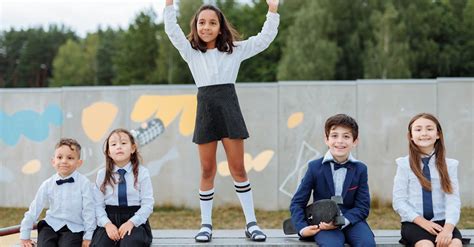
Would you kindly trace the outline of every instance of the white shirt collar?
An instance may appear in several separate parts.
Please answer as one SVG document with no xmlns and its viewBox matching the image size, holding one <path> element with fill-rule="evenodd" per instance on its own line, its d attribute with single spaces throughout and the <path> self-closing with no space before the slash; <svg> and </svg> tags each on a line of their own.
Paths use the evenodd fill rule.
<svg viewBox="0 0 474 247">
<path fill-rule="evenodd" d="M 117 172 L 119 169 L 123 169 L 126 170 L 127 173 L 130 173 L 132 170 L 132 166 L 130 161 L 129 163 L 128 163 L 123 167 L 118 167 L 118 166 L 114 164 L 114 167 L 113 172 Z"/>
<path fill-rule="evenodd" d="M 71 177 L 73 177 L 75 181 L 77 178 L 77 173 L 78 173 L 76 169 L 75 171 L 68 176 L 67 177 L 63 177 L 57 173 L 55 175 L 55 180 L 63 179 L 67 179 Z"/>
<path fill-rule="evenodd" d="M 322 163 L 325 164 L 323 163 L 330 162 L 335 162 L 337 163 L 333 157 L 330 151 L 328 150 L 324 156 Z M 344 164 L 348 162 L 349 161 L 353 162 L 357 162 L 359 160 L 357 160 L 353 157 L 351 153 L 350 153 L 348 158 L 345 162 L 341 163 Z"/>
</svg>

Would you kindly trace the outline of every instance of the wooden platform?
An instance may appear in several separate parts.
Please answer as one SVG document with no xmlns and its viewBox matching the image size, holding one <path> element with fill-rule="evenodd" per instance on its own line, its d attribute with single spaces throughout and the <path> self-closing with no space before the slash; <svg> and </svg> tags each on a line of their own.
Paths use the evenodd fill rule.
<svg viewBox="0 0 474 247">
<path fill-rule="evenodd" d="M 213 234 L 213 240 L 209 243 L 195 243 L 194 236 L 197 230 L 153 230 L 153 234 L 154 238 L 153 242 L 153 246 L 226 246 L 230 247 L 239 246 L 244 246 L 248 247 L 257 246 L 294 246 L 298 247 L 311 246 L 315 246 L 315 243 L 311 242 L 301 242 L 296 235 L 292 235 L 288 236 L 283 234 L 282 230 L 276 229 L 265 229 L 264 231 L 268 236 L 267 241 L 259 243 L 260 242 L 253 242 L 245 238 L 244 230 L 215 230 Z M 374 230 L 377 246 L 392 247 L 398 247 L 403 246 L 398 243 L 400 236 L 400 230 Z M 461 230 L 463 237 L 474 239 L 474 230 Z M 472 243 L 467 246 L 474 246 Z"/>
<path fill-rule="evenodd" d="M 264 230 L 268 237 L 266 242 L 259 243 L 250 241 L 245 238 L 243 230 L 215 230 L 214 233 L 212 242 L 200 244 L 195 242 L 194 237 L 196 230 L 153 230 L 153 234 L 154 238 L 152 246 L 171 246 L 175 247 L 184 246 L 229 246 L 227 247 L 242 246 L 248 247 L 257 246 L 279 246 L 277 247 L 290 246 L 297 247 L 316 246 L 315 243 L 299 241 L 297 235 L 288 236 L 284 235 L 281 229 L 266 229 Z M 390 247 L 401 247 L 402 245 L 398 244 L 398 240 L 400 239 L 399 230 L 374 230 L 377 246 Z M 0 247 L 19 246 L 19 234 L 15 234 L 4 237 L 0 237 Z M 472 230 L 461 230 L 463 237 L 471 238 L 472 242 L 474 242 L 474 229 Z M 32 237 L 36 239 L 36 231 L 32 231 Z M 473 243 L 467 246 L 474 247 Z"/>
</svg>

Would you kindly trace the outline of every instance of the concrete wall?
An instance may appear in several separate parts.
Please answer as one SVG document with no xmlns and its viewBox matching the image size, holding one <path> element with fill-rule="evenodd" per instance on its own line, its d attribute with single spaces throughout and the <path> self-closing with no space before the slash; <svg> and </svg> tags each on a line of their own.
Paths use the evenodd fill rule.
<svg viewBox="0 0 474 247">
<path fill-rule="evenodd" d="M 407 154 L 406 128 L 410 118 L 418 112 L 430 112 L 438 115 L 443 127 L 447 149 L 447 156 L 460 160 L 459 172 L 462 206 L 474 206 L 474 192 L 467 188 L 472 187 L 471 179 L 474 175 L 474 78 L 443 78 L 435 80 L 376 80 L 261 83 L 257 84 L 237 84 L 240 103 L 251 136 L 245 143 L 245 156 L 246 166 L 253 188 L 256 208 L 271 210 L 288 208 L 290 199 L 306 169 L 307 161 L 325 154 L 323 126 L 326 118 L 337 113 L 345 113 L 355 117 L 360 125 L 360 143 L 354 153 L 357 158 L 366 162 L 369 168 L 369 182 L 371 195 L 390 202 L 393 179 L 396 169 L 394 159 Z M 9 207 L 28 206 L 41 182 L 54 173 L 50 160 L 54 151 L 54 145 L 60 137 L 74 137 L 83 145 L 82 157 L 85 164 L 78 170 L 94 181 L 96 172 L 104 163 L 102 148 L 104 140 L 112 129 L 120 127 L 134 130 L 149 119 L 160 118 L 165 126 L 165 132 L 152 142 L 139 148 L 144 160 L 152 175 L 156 203 L 198 208 L 198 191 L 200 170 L 197 148 L 191 141 L 194 123 L 197 90 L 194 85 L 180 86 L 81 87 L 54 89 L 0 89 L 0 206 Z M 216 182 L 215 205 L 238 204 L 229 173 L 223 148 L 219 146 L 217 155 L 218 171 Z"/>
</svg>

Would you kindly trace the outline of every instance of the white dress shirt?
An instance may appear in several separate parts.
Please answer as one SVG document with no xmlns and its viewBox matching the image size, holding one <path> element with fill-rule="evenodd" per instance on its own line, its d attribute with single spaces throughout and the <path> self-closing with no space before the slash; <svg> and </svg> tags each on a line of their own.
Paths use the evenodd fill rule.
<svg viewBox="0 0 474 247">
<path fill-rule="evenodd" d="M 236 41 L 233 53 L 219 52 L 217 48 L 209 49 L 204 53 L 198 50 L 192 48 L 190 43 L 177 23 L 176 12 L 172 4 L 164 8 L 164 17 L 165 31 L 169 37 L 172 43 L 180 53 L 183 58 L 188 64 L 197 87 L 222 84 L 231 84 L 235 83 L 240 65 L 242 61 L 251 57 L 261 52 L 267 48 L 277 35 L 280 16 L 276 13 L 268 12 L 266 16 L 266 20 L 260 33 L 244 41 Z"/>
<path fill-rule="evenodd" d="M 145 223 L 153 211 L 154 200 L 151 180 L 148 169 L 140 165 L 138 175 L 137 185 L 134 184 L 134 176 L 131 163 L 129 163 L 122 168 L 115 165 L 112 174 L 113 178 L 118 182 L 120 176 L 117 170 L 120 169 L 126 169 L 125 177 L 127 190 L 127 206 L 140 206 L 140 208 L 130 220 L 137 227 Z M 107 185 L 105 189 L 105 194 L 100 191 L 100 189 L 105 177 L 105 168 L 103 168 L 98 171 L 94 193 L 96 207 L 97 226 L 104 227 L 107 223 L 111 222 L 107 215 L 105 208 L 106 205 L 117 206 L 119 205 L 118 198 L 118 183 L 113 186 Z"/>
<path fill-rule="evenodd" d="M 410 168 L 409 157 L 405 156 L 397 159 L 397 171 L 394 179 L 393 196 L 393 208 L 401 217 L 401 222 L 413 222 L 417 216 L 423 217 L 423 204 L 422 187 L 418 179 Z M 453 194 L 448 194 L 443 191 L 441 187 L 440 177 L 435 164 L 436 157 L 433 155 L 430 160 L 428 165 L 431 177 L 433 209 L 434 216 L 431 221 L 447 220 L 445 222 L 455 225 L 459 222 L 461 203 L 459 193 L 458 177 L 457 173 L 458 161 L 453 159 L 446 159 L 448 172 L 453 190 Z M 424 165 L 420 161 L 420 166 Z"/>
<path fill-rule="evenodd" d="M 59 230 L 66 225 L 70 231 L 74 233 L 84 231 L 83 239 L 87 240 L 91 240 L 94 231 L 96 227 L 93 193 L 92 192 L 92 183 L 83 175 L 76 171 L 68 177 L 63 178 L 56 174 L 52 176 L 42 183 L 36 194 L 35 198 L 30 205 L 29 209 L 25 214 L 21 223 L 20 234 L 20 239 L 26 240 L 29 239 L 33 225 L 36 221 L 44 208 L 50 206 L 46 213 L 45 222 L 52 227 L 55 232 Z M 55 182 L 60 179 L 65 179 L 73 176 L 75 182 L 58 185 Z"/>
</svg>

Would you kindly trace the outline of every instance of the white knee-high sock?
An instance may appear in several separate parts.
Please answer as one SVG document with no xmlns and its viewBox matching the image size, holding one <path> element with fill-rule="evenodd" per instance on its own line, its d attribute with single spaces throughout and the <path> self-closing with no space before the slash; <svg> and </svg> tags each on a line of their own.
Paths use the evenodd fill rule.
<svg viewBox="0 0 474 247">
<path fill-rule="evenodd" d="M 243 182 L 238 182 L 234 181 L 234 185 L 237 195 L 239 199 L 245 216 L 246 221 L 247 225 L 250 222 L 255 221 L 256 223 L 256 219 L 254 209 L 253 196 L 250 184 L 248 180 Z"/>
<path fill-rule="evenodd" d="M 199 190 L 200 201 L 201 219 L 201 224 L 208 224 L 212 225 L 212 214 L 213 204 L 214 188 L 211 189 L 207 191 L 203 191 Z"/>
</svg>

